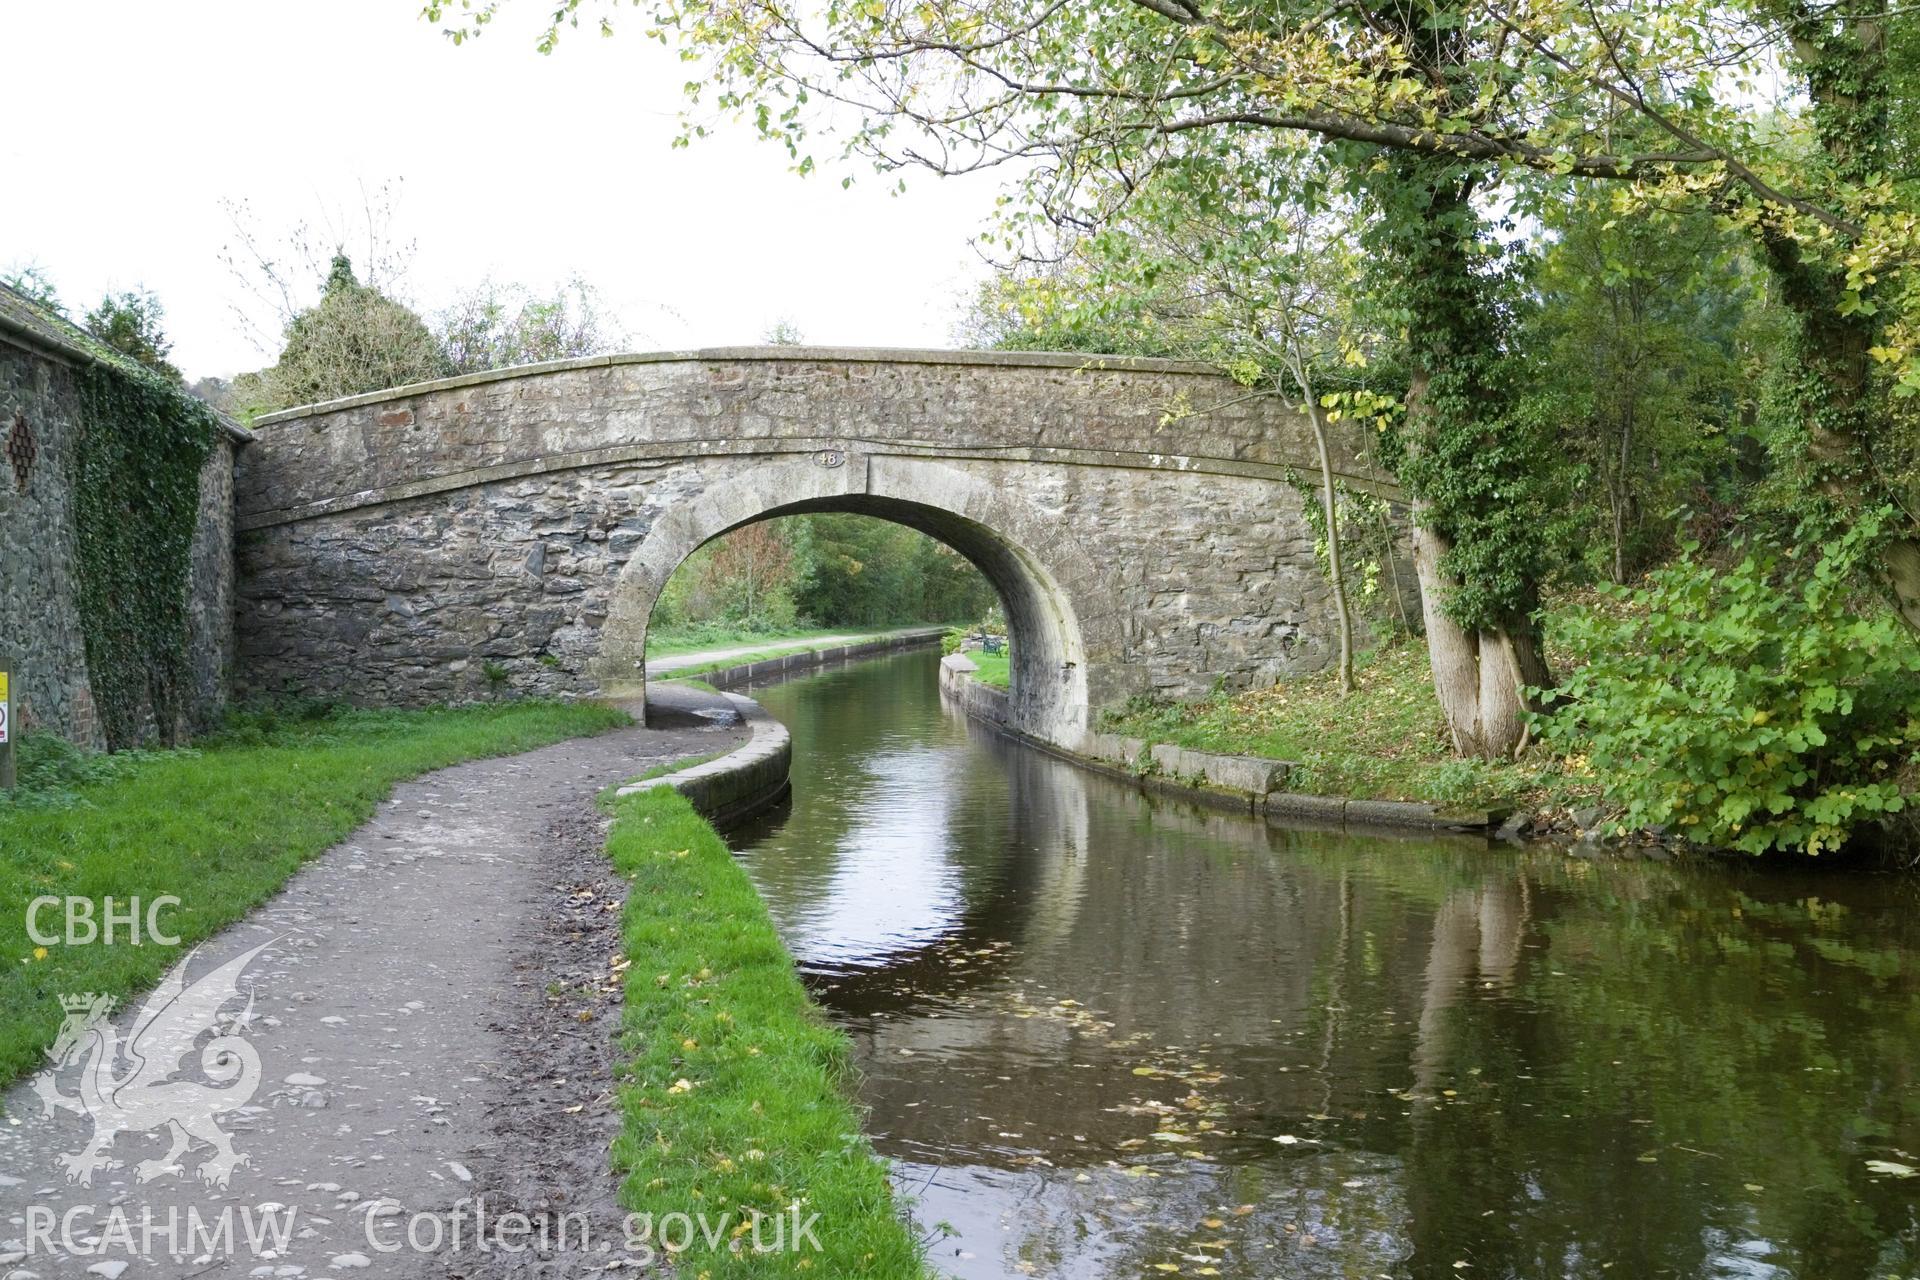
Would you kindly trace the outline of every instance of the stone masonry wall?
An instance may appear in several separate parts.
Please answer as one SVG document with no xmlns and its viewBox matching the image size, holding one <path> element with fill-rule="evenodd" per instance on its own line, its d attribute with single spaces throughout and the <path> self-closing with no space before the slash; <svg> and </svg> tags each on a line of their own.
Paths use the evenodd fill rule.
<svg viewBox="0 0 1920 1280">
<path fill-rule="evenodd" d="M 10 460 L 0 464 L 0 633 L 0 641 L 13 668 L 15 711 L 20 732 L 49 732 L 89 746 L 102 742 L 93 707 L 76 599 L 71 492 L 67 479 L 79 422 L 79 402 L 70 365 L 0 340 L 0 442 L 20 431 L 32 441 L 33 459 L 23 484 Z"/>
<path fill-rule="evenodd" d="M 311 693 L 365 703 L 418 703 L 510 693 L 590 693 L 622 571 L 661 519 L 780 464 L 909 473 L 917 467 L 1019 514 L 1022 530 L 989 529 L 1059 582 L 1064 607 L 1104 628 L 1083 653 L 1101 701 L 1147 691 L 1185 699 L 1322 668 L 1333 650 L 1328 594 L 1288 470 L 1312 467 L 1311 429 L 1294 414 L 1197 367 L 1145 361 L 1091 372 L 1067 358 L 786 349 L 587 361 L 434 384 L 263 418 L 239 464 L 237 641 L 240 693 Z M 1391 489 L 1345 438 L 1335 441 L 1336 468 L 1359 488 Z M 914 504 L 979 520 L 978 510 L 926 487 L 905 495 Z M 846 500 L 814 496 L 808 509 L 877 510 L 850 480 Z"/>
<path fill-rule="evenodd" d="M 70 468 L 82 423 L 73 362 L 56 347 L 17 343 L 0 331 L 0 646 L 12 664 L 18 731 L 50 733 L 84 745 L 104 744 L 92 697 L 77 599 L 76 560 Z M 195 728 L 210 724 L 226 701 L 232 665 L 233 560 L 232 555 L 234 437 L 223 432 L 201 473 L 201 512 L 193 546 L 189 623 L 193 687 L 188 713 Z M 17 430 L 31 439 L 32 462 L 23 479 L 4 449 Z"/>
<path fill-rule="evenodd" d="M 727 481 L 729 469 L 767 460 L 749 457 L 578 470 L 484 485 L 248 531 L 239 536 L 238 665 L 243 694 L 300 693 L 374 704 L 410 704 L 489 695 L 489 663 L 514 693 L 550 695 L 594 689 L 591 672 L 621 568 L 662 511 Z M 1144 475 L 1110 469 L 969 461 L 955 464 L 1014 496 L 1041 495 L 1111 572 L 1106 584 L 1125 620 L 1123 660 L 1146 674 L 1142 690 L 1180 698 L 1204 696 L 1218 679 L 1237 689 L 1319 669 L 1332 653 L 1327 591 L 1294 490 L 1271 482 L 1176 474 Z"/>
</svg>

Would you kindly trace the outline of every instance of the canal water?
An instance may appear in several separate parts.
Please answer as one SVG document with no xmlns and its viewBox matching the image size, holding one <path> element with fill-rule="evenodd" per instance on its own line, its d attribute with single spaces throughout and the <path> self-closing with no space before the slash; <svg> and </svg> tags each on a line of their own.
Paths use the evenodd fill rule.
<svg viewBox="0 0 1920 1280">
<path fill-rule="evenodd" d="M 871 1131 L 941 1272 L 960 1277 L 1608 1277 L 1794 1277 L 1842 1280 L 1920 1275 L 1920 899 L 1911 882 L 1710 861 L 1585 861 L 1452 838 L 1376 838 L 1289 829 L 1141 793 L 995 735 L 940 706 L 936 656 L 922 651 L 753 691 L 794 733 L 793 802 L 735 837 L 744 861 L 818 999 L 854 1040 Z"/>
</svg>

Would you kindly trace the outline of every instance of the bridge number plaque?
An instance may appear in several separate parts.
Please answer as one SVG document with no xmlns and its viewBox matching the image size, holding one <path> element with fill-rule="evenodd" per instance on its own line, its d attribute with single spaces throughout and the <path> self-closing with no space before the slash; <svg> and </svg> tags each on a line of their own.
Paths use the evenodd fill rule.
<svg viewBox="0 0 1920 1280">
<path fill-rule="evenodd" d="M 818 466 L 829 469 L 841 467 L 846 463 L 846 455 L 843 451 L 836 449 L 822 449 L 816 453 L 815 461 Z"/>
</svg>

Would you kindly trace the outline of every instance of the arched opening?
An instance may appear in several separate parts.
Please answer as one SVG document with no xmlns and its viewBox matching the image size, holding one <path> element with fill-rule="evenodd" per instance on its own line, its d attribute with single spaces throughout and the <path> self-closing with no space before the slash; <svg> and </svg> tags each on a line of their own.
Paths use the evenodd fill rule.
<svg viewBox="0 0 1920 1280">
<path fill-rule="evenodd" d="M 931 626 L 969 628 L 988 621 L 997 635 L 1006 633 L 997 594 L 973 564 L 944 543 L 898 522 L 850 512 L 814 512 L 766 517 L 714 538 L 686 557 L 664 588 L 650 616 L 647 643 L 650 673 L 658 675 L 664 662 L 683 652 L 732 648 L 744 653 L 782 643 Z"/>
<path fill-rule="evenodd" d="M 715 475 L 708 487 L 660 514 L 622 572 L 603 632 L 598 675 L 609 686 L 644 679 L 646 634 L 659 598 L 676 569 L 699 547 L 735 529 L 780 516 L 840 512 L 872 516 L 917 529 L 953 549 L 979 569 L 998 596 L 1007 619 L 1011 654 L 1010 727 L 1044 741 L 1077 747 L 1088 726 L 1088 658 L 1081 613 L 1064 579 L 1070 574 L 1091 584 L 1092 568 L 1071 541 L 1055 533 L 1044 559 L 1031 545 L 1046 526 L 1032 514 L 1017 509 L 979 478 L 936 463 L 901 458 L 865 459 L 830 452 L 807 462 L 764 463 L 742 473 Z M 1068 574 L 1055 573 L 1051 563 L 1065 563 Z"/>
</svg>

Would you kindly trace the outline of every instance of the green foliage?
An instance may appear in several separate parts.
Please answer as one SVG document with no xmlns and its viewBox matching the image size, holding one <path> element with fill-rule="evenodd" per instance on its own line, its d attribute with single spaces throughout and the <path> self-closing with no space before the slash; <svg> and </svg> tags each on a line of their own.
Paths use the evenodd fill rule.
<svg viewBox="0 0 1920 1280">
<path fill-rule="evenodd" d="M 793 525 L 771 521 L 746 525 L 713 540 L 695 550 L 673 574 L 655 606 L 652 623 L 677 634 L 700 624 L 717 624 L 733 632 L 751 635 L 791 631 L 801 624 L 794 597 L 799 570 L 795 557 Z"/>
<path fill-rule="evenodd" d="M 1634 589 L 1608 588 L 1606 605 L 1573 613 L 1560 624 L 1563 641 L 1581 663 L 1558 692 L 1563 707 L 1539 723 L 1546 742 L 1586 760 L 1622 808 L 1621 821 L 1628 828 L 1662 825 L 1701 843 L 1760 853 L 1774 848 L 1817 853 L 1835 848 L 1863 827 L 1906 809 L 1905 772 L 1920 752 L 1920 647 L 1895 617 L 1856 609 L 1858 574 L 1880 530 L 1874 520 L 1827 544 L 1801 583 L 1783 583 L 1781 562 L 1753 554 L 1729 570 L 1718 570 L 1689 554 Z"/>
<path fill-rule="evenodd" d="M 625 335 L 608 317 L 596 289 L 577 277 L 541 297 L 524 287 L 484 281 L 436 317 L 435 330 L 448 374 L 462 374 L 606 353 L 624 346 Z"/>
<path fill-rule="evenodd" d="M 178 959 L 173 948 L 118 946 L 57 947 L 37 957 L 19 906 L 40 895 L 147 899 L 173 893 L 186 899 L 167 919 L 189 947 L 237 920 L 277 890 L 298 867 L 364 822 L 400 779 L 465 760 L 519 751 L 629 723 L 626 715 L 603 705 L 525 701 L 497 706 L 400 712 L 329 710 L 311 703 L 236 711 L 226 728 L 189 749 L 91 756 L 39 734 L 23 741 L 20 791 L 11 802 L 0 800 L 0 904 L 0 992 L 0 1083 L 33 1067 L 60 1024 L 59 993 L 90 990 L 124 996 L 148 988 Z"/>
<path fill-rule="evenodd" d="M 1406 609 L 1406 596 L 1417 588 L 1413 581 L 1400 581 L 1400 564 L 1405 548 L 1404 520 L 1396 521 L 1391 503 L 1387 500 L 1337 484 L 1335 509 L 1345 557 L 1344 570 L 1351 607 L 1357 612 L 1370 615 L 1375 628 L 1412 635 L 1419 627 L 1419 618 Z M 1316 558 L 1325 577 L 1331 578 L 1326 514 L 1319 485 L 1289 467 L 1286 478 L 1301 499 L 1301 512 L 1314 537 Z"/>
<path fill-rule="evenodd" d="M 1683 514 L 1744 506 L 1763 459 L 1756 398 L 1748 383 L 1763 384 L 1773 354 L 1772 313 L 1760 299 L 1762 279 L 1731 236 L 1702 213 L 1626 216 L 1602 193 L 1586 192 L 1546 205 L 1542 220 L 1553 233 L 1532 276 L 1540 302 L 1517 335 L 1524 371 L 1522 410 L 1559 443 L 1570 499 L 1555 522 L 1554 544 L 1576 549 L 1570 567 L 1582 582 L 1607 578 L 1619 583 L 1670 552 Z"/>
<path fill-rule="evenodd" d="M 59 299 L 57 289 L 48 273 L 39 264 L 29 264 L 0 273 L 0 285 L 4 285 L 37 304 L 56 314 L 65 315 L 65 309 Z"/>
<path fill-rule="evenodd" d="M 618 800 L 607 852 L 631 885 L 623 920 L 628 968 L 621 1047 L 628 1059 L 620 1096 L 626 1122 L 612 1149 L 625 1204 L 635 1211 L 661 1205 L 696 1206 L 711 1217 L 779 1214 L 796 1200 L 820 1218 L 816 1231 L 821 1247 L 762 1254 L 696 1239 L 676 1269 L 717 1279 L 766 1276 L 873 1277 L 912 1280 L 925 1274 L 920 1248 L 896 1210 L 884 1163 L 872 1151 L 850 1099 L 850 1045 L 813 1007 L 755 889 L 726 844 L 677 791 L 659 786 Z"/>
<path fill-rule="evenodd" d="M 687 138 L 708 135 L 715 106 L 788 150 L 798 173 L 812 172 L 824 137 L 890 176 L 914 166 L 945 175 L 1000 168 L 1018 174 L 1004 201 L 1007 257 L 1027 258 L 1026 237 L 1098 227 L 1160 185 L 1176 195 L 1163 206 L 1182 217 L 1204 207 L 1208 170 L 1227 170 L 1277 212 L 1290 198 L 1311 205 L 1347 188 L 1319 160 L 1396 194 L 1373 210 L 1399 247 L 1381 256 L 1408 319 L 1392 329 L 1419 349 L 1408 382 L 1427 394 L 1425 420 L 1411 424 L 1408 483 L 1433 508 L 1431 527 L 1448 541 L 1449 612 L 1469 628 L 1520 629 L 1552 552 L 1543 516 L 1558 507 L 1537 482 L 1541 433 L 1490 366 L 1512 318 L 1474 296 L 1462 263 L 1491 247 L 1464 223 L 1494 209 L 1521 225 L 1578 184 L 1610 184 L 1627 219 L 1683 208 L 1715 219 L 1762 254 L 1802 337 L 1794 350 L 1804 473 L 1839 527 L 1886 503 L 1908 512 L 1920 473 L 1920 185 L 1912 159 L 1920 79 L 1912 14 L 1895 6 L 1721 5 L 1702 0 L 1489 6 L 1446 0 L 1336 5 L 1173 0 L 1093 5 L 1034 0 L 947 0 L 789 7 L 771 0 L 664 0 L 641 20 L 653 36 L 677 45 L 691 65 Z M 1909 518 L 1884 548 L 1890 586 L 1909 623 L 1920 629 L 1920 524 Z M 609 35 L 621 0 L 569 0 L 545 9 L 544 52 L 591 14 Z M 429 0 L 427 18 L 453 18 L 456 41 L 478 33 L 506 0 Z M 1233 252 L 1232 238 L 1188 240 L 1187 262 Z M 1055 345 L 1053 334 L 1003 325 L 1000 341 Z"/>
<path fill-rule="evenodd" d="M 139 741 L 149 715 L 163 742 L 174 742 L 188 701 L 188 596 L 192 543 L 199 513 L 199 475 L 221 429 L 212 410 L 151 373 L 103 360 L 81 370 L 77 376 L 85 422 L 72 455 L 78 606 L 92 692 L 109 747 L 119 749 Z"/>
<path fill-rule="evenodd" d="M 927 535 L 898 524 L 866 516 L 833 514 L 801 517 L 796 532 L 799 578 L 793 595 L 800 614 L 825 625 L 879 626 L 928 619 L 976 617 L 996 601 L 992 590 L 971 563 L 950 548 Z"/>
<path fill-rule="evenodd" d="M 797 326 L 788 318 L 780 318 L 768 327 L 763 336 L 763 340 L 767 345 L 780 346 L 798 346 L 804 344 L 804 336 Z"/>
<path fill-rule="evenodd" d="M 1374 287 L 1392 326 L 1406 335 L 1410 393 L 1408 411 L 1398 428 L 1399 475 L 1410 494 L 1423 504 L 1419 519 L 1446 542 L 1441 571 L 1455 584 L 1442 604 L 1468 632 L 1526 629 L 1554 556 L 1547 538 L 1559 499 L 1553 484 L 1555 445 L 1550 435 L 1517 411 L 1512 326 L 1514 283 L 1507 264 L 1487 240 L 1471 198 L 1477 175 L 1459 165 L 1399 155 L 1371 175 L 1366 188 L 1377 215 L 1366 231 L 1374 248 Z"/>
<path fill-rule="evenodd" d="M 1185 355 L 1178 337 L 1153 324 L 1155 295 L 1129 281 L 1118 284 L 1102 279 L 1104 264 L 1083 259 L 996 273 L 982 283 L 956 328 L 960 345 L 982 349 L 1173 357 Z M 1141 262 L 1137 244 L 1129 261 Z"/>
<path fill-rule="evenodd" d="M 407 306 L 357 279 L 346 256 L 334 255 L 323 294 L 314 305 L 294 315 L 286 327 L 283 350 L 276 364 L 264 376 L 270 406 L 280 408 L 319 402 L 434 379 L 449 373 L 446 357 L 428 325 Z"/>
<path fill-rule="evenodd" d="M 968 561 L 929 536 L 890 521 L 858 515 L 824 514 L 780 518 L 744 526 L 700 548 L 675 572 L 656 605 L 651 626 L 672 633 L 676 647 L 700 647 L 681 643 L 706 634 L 714 644 L 736 642 L 740 636 L 777 635 L 819 627 L 873 628 L 978 615 L 995 601 L 992 589 Z"/>
<path fill-rule="evenodd" d="M 138 362 L 168 381 L 177 384 L 184 382 L 181 373 L 167 358 L 173 345 L 164 333 L 164 310 L 156 295 L 146 291 L 127 291 L 117 295 L 109 294 L 85 317 L 84 326 L 92 335 L 116 351 Z"/>
<path fill-rule="evenodd" d="M 34 808 L 61 808 L 74 806 L 88 787 L 108 784 L 130 775 L 158 753 L 136 750 L 107 753 L 95 751 L 49 733 L 32 733 L 16 740 L 17 786 L 13 792 L 0 791 L 0 812 L 9 807 Z"/>
</svg>

